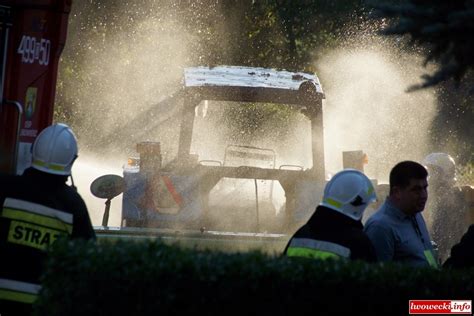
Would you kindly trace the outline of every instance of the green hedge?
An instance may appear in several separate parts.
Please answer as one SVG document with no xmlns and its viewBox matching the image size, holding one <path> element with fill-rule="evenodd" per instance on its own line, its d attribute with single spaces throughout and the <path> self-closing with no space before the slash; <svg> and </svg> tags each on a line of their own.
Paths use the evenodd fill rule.
<svg viewBox="0 0 474 316">
<path fill-rule="evenodd" d="M 416 269 L 390 264 L 371 264 L 269 257 L 258 253 L 230 254 L 185 250 L 152 241 L 140 242 L 94 243 L 77 241 L 73 242 L 57 242 L 50 255 L 43 278 L 43 288 L 35 305 L 35 315 L 138 315 L 201 314 L 208 315 L 241 314 L 283 315 L 299 313 L 318 315 L 334 314 L 393 315 L 408 315 L 408 299 L 474 299 L 474 270 L 456 271 L 439 271 L 428 269 Z"/>
</svg>

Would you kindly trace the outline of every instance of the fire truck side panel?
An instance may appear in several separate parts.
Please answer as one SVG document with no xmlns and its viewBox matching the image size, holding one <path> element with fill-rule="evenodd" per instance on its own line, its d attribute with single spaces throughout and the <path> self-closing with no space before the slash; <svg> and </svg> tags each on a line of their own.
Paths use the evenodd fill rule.
<svg viewBox="0 0 474 316">
<path fill-rule="evenodd" d="M 5 100 L 18 102 L 21 106 L 23 111 L 19 129 L 19 147 L 17 143 L 17 137 L 16 132 L 18 128 L 15 118 L 17 114 L 11 110 L 0 111 L 0 120 L 3 124 L 0 128 L 0 146 L 1 154 L 8 158 L 1 162 L 0 169 L 5 172 L 20 173 L 31 163 L 30 147 L 39 132 L 52 123 L 58 66 L 60 55 L 65 45 L 68 15 L 70 10 L 71 1 L 51 1 L 1 1 L 11 12 L 11 25 L 8 29 L 8 35 L 4 39 L 7 44 L 4 82 L 3 83 L 3 101 L 2 108 L 10 107 Z M 17 155 L 19 160 L 12 161 Z M 19 153 L 15 153 L 17 147 L 19 148 Z"/>
</svg>

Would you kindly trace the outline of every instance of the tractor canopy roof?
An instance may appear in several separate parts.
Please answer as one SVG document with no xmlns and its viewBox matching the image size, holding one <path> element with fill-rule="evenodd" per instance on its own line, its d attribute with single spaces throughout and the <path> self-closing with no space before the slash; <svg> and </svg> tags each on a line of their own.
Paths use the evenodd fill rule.
<svg viewBox="0 0 474 316">
<path fill-rule="evenodd" d="M 190 67 L 184 69 L 184 86 L 186 90 L 191 90 L 200 94 L 202 99 L 213 99 L 243 101 L 255 101 L 289 103 L 301 103 L 309 98 L 314 98 L 323 99 L 324 95 L 322 87 L 317 76 L 313 74 L 300 72 L 294 72 L 256 67 L 228 66 L 204 67 Z"/>
</svg>

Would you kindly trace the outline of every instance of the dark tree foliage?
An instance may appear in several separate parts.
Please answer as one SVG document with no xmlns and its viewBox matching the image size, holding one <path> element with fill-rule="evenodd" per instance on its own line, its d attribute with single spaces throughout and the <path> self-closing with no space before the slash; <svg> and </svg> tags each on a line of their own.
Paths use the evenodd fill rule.
<svg viewBox="0 0 474 316">
<path fill-rule="evenodd" d="M 407 36 L 410 43 L 418 46 L 425 57 L 425 66 L 432 62 L 437 66 L 435 71 L 423 76 L 423 81 L 419 84 L 408 87 L 410 91 L 436 86 L 436 94 L 438 95 L 439 111 L 433 123 L 433 130 L 431 131 L 432 143 L 435 151 L 457 152 L 455 159 L 462 164 L 473 160 L 473 147 L 474 129 L 472 124 L 474 116 L 473 96 L 474 88 L 473 70 L 474 62 L 474 0 L 456 0 L 450 1 L 436 0 L 432 1 L 414 0 L 403 0 L 401 1 L 380 1 L 373 5 L 375 9 L 372 16 L 389 23 L 382 29 L 382 33 L 389 36 Z"/>
<path fill-rule="evenodd" d="M 474 162 L 474 95 L 472 92 L 474 85 L 474 76 L 470 73 L 457 84 L 452 80 L 442 82 L 436 87 L 437 97 L 439 105 L 439 111 L 433 123 L 433 129 L 431 133 L 433 148 L 436 151 L 444 151 L 457 154 L 454 158 L 458 163 L 465 164 L 469 162 Z"/>
<path fill-rule="evenodd" d="M 391 22 L 382 32 L 388 35 L 409 35 L 412 41 L 418 44 L 427 45 L 429 49 L 426 56 L 425 64 L 433 61 L 439 64 L 439 68 L 434 73 L 424 76 L 424 82 L 410 89 L 418 89 L 436 85 L 441 82 L 452 78 L 458 83 L 474 65 L 474 0 L 453 0 L 449 1 L 441 0 L 428 1 L 420 0 L 408 0 L 398 4 L 381 4 L 376 6 L 375 16 L 382 18 L 392 18 Z"/>
<path fill-rule="evenodd" d="M 363 9 L 359 0 L 324 0 L 318 1 L 296 0 L 268 0 L 264 1 L 244 0 L 205 0 L 189 1 L 165 0 L 159 1 L 85 0 L 73 2 L 73 9 L 70 15 L 67 45 L 62 56 L 56 102 L 56 119 L 69 122 L 73 127 L 80 126 L 81 134 L 85 139 L 92 139 L 91 146 L 102 148 L 111 144 L 108 136 L 93 133 L 95 122 L 110 121 L 105 113 L 112 110 L 109 99 L 102 98 L 102 91 L 109 91 L 117 75 L 105 76 L 110 71 L 120 71 L 121 78 L 128 78 L 133 83 L 143 79 L 136 77 L 136 70 L 144 55 L 148 56 L 147 62 L 152 70 L 153 62 L 158 59 L 173 61 L 173 54 L 184 56 L 180 62 L 182 67 L 201 65 L 236 65 L 265 67 L 298 71 L 314 71 L 315 60 L 328 48 L 337 44 L 338 36 Z M 160 84 L 149 93 L 145 89 L 134 112 L 142 111 L 143 106 L 153 103 L 143 95 L 169 95 L 169 86 L 179 84 L 170 80 L 166 85 Z M 159 67 L 164 74 L 179 71 L 164 61 Z M 182 41 L 182 45 L 168 47 L 167 37 Z M 106 56 L 115 62 L 116 68 L 111 67 L 109 59 L 100 64 L 97 56 Z M 242 116 L 251 122 L 253 118 L 250 111 L 243 111 Z M 87 67 L 92 58 L 97 68 Z M 128 63 L 121 57 L 127 54 L 131 56 Z M 135 47 L 151 47 L 148 51 L 139 50 Z M 279 111 L 284 120 L 288 113 Z M 266 117 L 271 118 L 274 113 L 267 113 Z M 124 122 L 118 122 L 121 130 Z M 132 93 L 129 89 L 123 94 Z M 97 73 L 105 74 L 101 78 Z M 158 32 L 151 32 L 151 27 Z M 146 118 L 150 113 L 143 113 Z"/>
<path fill-rule="evenodd" d="M 108 42 L 117 33 L 126 32 L 144 20 L 155 20 L 157 27 L 167 29 L 178 28 L 194 36 L 191 50 L 193 54 L 189 57 L 188 64 L 231 64 L 283 68 L 290 70 L 310 70 L 316 52 L 328 47 L 337 40 L 337 34 L 357 15 L 363 11 L 362 2 L 355 0 L 323 1 L 292 0 L 278 0 L 256 1 L 252 0 L 226 1 L 210 0 L 188 1 L 141 1 L 98 0 L 94 1 L 75 2 L 70 20 L 70 29 L 65 59 L 70 58 L 76 61 L 88 50 L 100 51 L 115 43 Z M 166 18 L 181 21 L 173 26 L 162 22 Z M 130 37 L 131 45 L 134 39 Z M 76 64 L 80 66 L 80 60 Z"/>
<path fill-rule="evenodd" d="M 117 73 L 102 78 L 90 73 L 91 69 L 85 67 L 94 56 L 107 56 L 117 64 L 116 70 L 104 59 L 105 68 L 98 62 L 93 70 L 97 73 L 120 70 L 121 77 L 133 82 L 147 81 L 137 77 L 137 63 L 144 63 L 151 71 L 155 60 L 164 59 L 158 68 L 165 74 L 178 72 L 171 64 L 173 54 L 183 56 L 181 67 L 201 65 L 233 65 L 254 66 L 312 72 L 320 57 L 335 47 L 344 47 L 347 40 L 358 41 L 365 25 L 385 24 L 385 19 L 368 21 L 366 1 L 354 0 L 261 0 L 195 0 L 128 1 L 122 0 L 75 0 L 69 20 L 68 40 L 62 58 L 57 91 L 55 119 L 68 122 L 86 139 L 90 139 L 89 146 L 101 149 L 114 143 L 110 138 L 115 135 L 114 129 L 120 129 L 131 135 L 129 148 L 141 137 L 135 129 L 124 128 L 122 121 L 106 135 L 95 133 L 94 124 L 111 121 L 106 113 L 113 110 L 109 99 L 100 98 L 104 90 L 109 92 Z M 380 17 L 395 18 L 384 33 L 398 35 L 409 34 L 417 47 L 422 47 L 428 61 L 438 62 L 440 66 L 438 71 L 428 77 L 418 88 L 436 84 L 440 110 L 433 126 L 433 143 L 437 149 L 445 152 L 447 147 L 462 148 L 467 154 L 460 158 L 464 162 L 472 160 L 473 114 L 472 98 L 465 92 L 473 85 L 468 73 L 474 57 L 472 36 L 474 24 L 473 1 L 372 0 L 379 4 L 389 2 L 378 6 L 377 13 Z M 146 118 L 154 116 L 145 108 L 154 102 L 155 95 L 169 95 L 172 85 L 178 83 L 170 81 L 163 84 L 141 89 L 142 96 L 136 101 L 135 112 Z M 238 113 L 243 121 L 255 122 L 254 126 L 246 126 L 249 131 L 257 129 L 265 120 L 249 111 Z M 182 41 L 186 51 L 176 52 L 179 47 L 167 45 L 167 37 Z M 273 113 L 273 108 L 262 117 L 280 115 L 282 120 L 289 119 L 286 112 Z M 459 80 L 461 87 L 455 91 L 452 82 Z M 133 49 L 141 46 L 151 48 L 144 52 Z M 120 54 L 132 56 L 128 62 Z M 149 29 L 142 27 L 145 20 Z M 131 89 L 125 92 L 132 94 L 136 92 Z M 148 55 L 145 60 L 140 54 Z M 406 50 L 413 53 L 413 47 Z M 130 121 L 130 126 L 137 122 Z"/>
</svg>

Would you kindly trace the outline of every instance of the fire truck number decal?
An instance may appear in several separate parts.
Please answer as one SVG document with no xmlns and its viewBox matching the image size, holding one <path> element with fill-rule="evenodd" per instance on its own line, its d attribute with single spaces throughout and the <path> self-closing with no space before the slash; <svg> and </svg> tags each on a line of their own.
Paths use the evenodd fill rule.
<svg viewBox="0 0 474 316">
<path fill-rule="evenodd" d="M 36 60 L 41 65 L 48 66 L 50 57 L 51 44 L 50 40 L 28 36 L 23 35 L 22 39 L 18 48 L 17 53 L 21 55 L 23 63 L 28 63 L 33 64 Z"/>
</svg>

